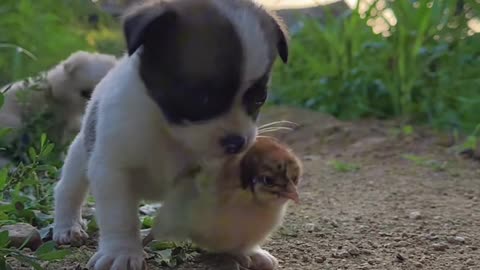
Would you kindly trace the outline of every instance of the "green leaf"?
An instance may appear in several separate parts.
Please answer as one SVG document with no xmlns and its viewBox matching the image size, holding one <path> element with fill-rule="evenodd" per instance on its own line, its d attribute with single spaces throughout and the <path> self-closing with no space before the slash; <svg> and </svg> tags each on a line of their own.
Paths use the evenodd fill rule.
<svg viewBox="0 0 480 270">
<path fill-rule="evenodd" d="M 142 222 L 143 228 L 151 228 L 153 225 L 153 218 L 148 216 L 147 216 L 143 218 Z"/>
<path fill-rule="evenodd" d="M 44 146 L 47 138 L 45 133 L 42 133 L 41 136 L 40 148 L 43 149 L 44 149 Z"/>
<path fill-rule="evenodd" d="M 46 157 L 51 153 L 54 148 L 54 144 L 48 144 L 44 149 L 42 148 L 43 149 L 42 154 L 43 157 Z"/>
<path fill-rule="evenodd" d="M 172 249 L 176 247 L 176 244 L 173 242 L 166 242 L 154 241 L 150 246 L 153 250 L 162 251 L 160 250 Z"/>
<path fill-rule="evenodd" d="M 411 125 L 407 125 L 402 128 L 404 135 L 409 136 L 413 134 L 414 130 L 412 126 Z"/>
<path fill-rule="evenodd" d="M 0 131 L 0 139 L 7 135 L 14 129 L 10 128 L 1 128 Z"/>
<path fill-rule="evenodd" d="M 0 170 L 0 190 L 2 190 L 4 189 L 7 182 L 8 173 L 8 169 L 9 168 L 5 167 Z"/>
<path fill-rule="evenodd" d="M 1 256 L 0 259 L 0 270 L 7 270 L 7 264 L 4 256 Z"/>
<path fill-rule="evenodd" d="M 3 106 L 5 98 L 3 93 L 0 93 L 0 108 Z"/>
<path fill-rule="evenodd" d="M 87 226 L 87 233 L 91 233 L 90 234 L 98 231 L 99 229 L 97 222 L 96 224 L 96 219 L 93 217 L 90 221 Z"/>
<path fill-rule="evenodd" d="M 0 221 L 2 221 L 9 220 L 9 216 L 5 213 L 2 211 L 0 211 Z"/>
<path fill-rule="evenodd" d="M 35 149 L 32 147 L 30 147 L 28 151 L 29 155 L 30 158 L 32 162 L 35 161 L 36 161 L 37 157 L 37 155 Z"/>
<path fill-rule="evenodd" d="M 46 261 L 59 260 L 63 259 L 67 256 L 71 254 L 72 253 L 68 250 L 64 249 L 60 250 L 56 250 L 43 254 L 36 256 L 40 259 Z"/>
<path fill-rule="evenodd" d="M 10 241 L 9 238 L 9 233 L 6 229 L 5 231 L 1 231 L 0 234 L 0 247 L 5 247 L 3 248 L 7 247 Z"/>
<path fill-rule="evenodd" d="M 51 241 L 50 241 L 48 242 L 47 242 L 42 245 L 35 251 L 35 255 L 38 256 L 50 253 L 51 252 L 57 250 L 55 249 L 56 245 L 55 242 Z"/>
<path fill-rule="evenodd" d="M 172 253 L 172 249 L 166 249 L 159 251 L 159 255 L 163 258 L 162 259 L 166 260 L 170 260 L 171 258 Z"/>
</svg>

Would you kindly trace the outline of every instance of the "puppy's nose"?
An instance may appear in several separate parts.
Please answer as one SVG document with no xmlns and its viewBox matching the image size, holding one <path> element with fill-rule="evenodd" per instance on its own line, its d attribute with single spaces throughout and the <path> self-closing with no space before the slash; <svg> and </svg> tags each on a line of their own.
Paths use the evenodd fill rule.
<svg viewBox="0 0 480 270">
<path fill-rule="evenodd" d="M 221 146 L 224 148 L 226 153 L 229 154 L 237 154 L 241 152 L 246 143 L 246 141 L 244 137 L 237 135 L 228 135 L 224 137 L 223 137 L 220 142 Z"/>
</svg>

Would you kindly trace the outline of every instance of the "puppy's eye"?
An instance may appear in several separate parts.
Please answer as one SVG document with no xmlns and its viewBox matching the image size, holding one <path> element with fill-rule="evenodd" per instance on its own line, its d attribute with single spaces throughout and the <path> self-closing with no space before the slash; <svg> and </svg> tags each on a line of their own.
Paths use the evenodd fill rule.
<svg viewBox="0 0 480 270">
<path fill-rule="evenodd" d="M 267 85 L 268 77 L 264 76 L 256 82 L 248 89 L 243 98 L 244 100 L 244 105 L 248 114 L 254 117 L 256 117 L 260 108 L 265 102 L 267 98 Z"/>
<path fill-rule="evenodd" d="M 246 104 L 254 108 L 256 107 L 257 108 L 262 106 L 265 102 L 267 98 L 267 91 L 265 86 L 253 86 L 246 92 L 244 98 Z"/>
<path fill-rule="evenodd" d="M 81 97 L 83 97 L 85 99 L 89 99 L 91 98 L 92 90 L 90 89 L 83 89 L 80 93 Z"/>
<path fill-rule="evenodd" d="M 275 182 L 273 178 L 268 176 L 261 176 L 260 178 L 260 182 L 266 186 L 269 186 L 270 187 L 275 185 Z"/>
</svg>

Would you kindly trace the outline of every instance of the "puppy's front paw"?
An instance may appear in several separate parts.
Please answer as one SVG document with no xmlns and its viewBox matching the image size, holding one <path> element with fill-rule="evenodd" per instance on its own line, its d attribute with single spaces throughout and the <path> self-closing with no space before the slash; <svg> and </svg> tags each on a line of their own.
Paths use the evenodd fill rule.
<svg viewBox="0 0 480 270">
<path fill-rule="evenodd" d="M 272 270 L 277 269 L 279 264 L 277 259 L 267 251 L 262 249 L 258 249 L 251 254 L 250 257 L 252 261 L 251 264 L 251 269 L 254 270 Z"/>
<path fill-rule="evenodd" d="M 67 244 L 71 244 L 73 246 L 78 246 L 83 245 L 89 236 L 85 231 L 85 224 L 82 222 L 76 222 L 72 225 L 55 225 L 53 232 L 53 240 L 57 243 L 61 245 Z"/>
<path fill-rule="evenodd" d="M 147 270 L 146 264 L 145 257 L 143 250 L 124 249 L 122 250 L 101 250 L 96 253 L 89 261 L 87 265 L 87 269 L 98 270 Z"/>
</svg>

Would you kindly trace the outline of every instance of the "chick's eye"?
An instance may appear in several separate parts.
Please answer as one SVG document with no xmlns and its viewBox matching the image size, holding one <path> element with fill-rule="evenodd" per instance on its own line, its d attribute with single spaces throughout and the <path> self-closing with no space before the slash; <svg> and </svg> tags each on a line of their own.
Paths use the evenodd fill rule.
<svg viewBox="0 0 480 270">
<path fill-rule="evenodd" d="M 261 183 L 267 186 L 273 186 L 275 183 L 274 179 L 268 176 L 264 176 L 260 177 L 260 179 Z"/>
<path fill-rule="evenodd" d="M 83 89 L 80 93 L 81 97 L 82 97 L 86 99 L 90 99 L 92 92 L 92 90 L 90 89 Z"/>
</svg>

